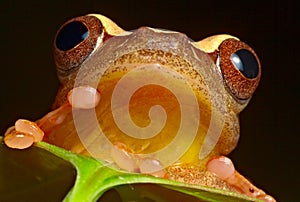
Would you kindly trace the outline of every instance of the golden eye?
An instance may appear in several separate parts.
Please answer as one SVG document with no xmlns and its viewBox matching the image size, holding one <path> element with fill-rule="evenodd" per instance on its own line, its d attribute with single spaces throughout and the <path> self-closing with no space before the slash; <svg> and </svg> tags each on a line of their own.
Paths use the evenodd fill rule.
<svg viewBox="0 0 300 202">
<path fill-rule="evenodd" d="M 227 86 L 235 97 L 241 100 L 244 100 L 250 98 L 256 89 L 258 85 L 261 75 L 261 66 L 258 58 L 255 52 L 245 43 L 235 39 L 231 38 L 225 40 L 220 44 L 219 49 L 219 65 L 224 79 Z"/>
<path fill-rule="evenodd" d="M 54 56 L 56 65 L 58 69 L 63 70 L 69 70 L 74 68 L 80 65 L 93 51 L 99 43 L 103 38 L 104 34 L 104 30 L 101 21 L 97 18 L 93 16 L 81 16 L 72 19 L 63 24 L 58 31 L 55 38 L 54 45 Z"/>
</svg>

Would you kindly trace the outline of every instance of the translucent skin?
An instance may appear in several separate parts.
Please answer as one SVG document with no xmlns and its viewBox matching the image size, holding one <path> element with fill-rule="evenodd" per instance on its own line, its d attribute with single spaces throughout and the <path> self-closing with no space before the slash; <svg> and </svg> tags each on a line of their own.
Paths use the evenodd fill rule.
<svg viewBox="0 0 300 202">
<path fill-rule="evenodd" d="M 204 169 L 207 161 L 212 156 L 229 154 L 237 145 L 239 133 L 238 113 L 247 105 L 248 101 L 239 102 L 225 89 L 221 74 L 210 55 L 201 50 L 203 44 L 196 42 L 192 42 L 184 35 L 180 33 L 164 31 L 144 27 L 132 33 L 126 32 L 103 16 L 94 15 L 101 20 L 106 29 L 107 34 L 112 36 L 121 35 L 128 43 L 123 50 L 113 50 L 120 45 L 117 40 L 110 39 L 104 42 L 103 46 L 91 54 L 79 68 L 84 77 L 79 85 L 87 85 L 96 86 L 101 95 L 100 103 L 96 110 L 99 122 L 105 133 L 113 144 L 124 143 L 135 153 L 149 153 L 160 149 L 172 141 L 180 124 L 180 107 L 174 95 L 165 88 L 153 85 L 142 88 L 134 94 L 130 102 L 130 113 L 133 120 L 138 126 L 143 127 L 149 124 L 148 112 L 152 105 L 161 105 L 166 112 L 169 119 L 160 135 L 148 140 L 138 140 L 130 137 L 118 129 L 114 122 L 110 107 L 110 99 L 117 82 L 132 69 L 144 65 L 158 64 L 171 69 L 179 74 L 188 82 L 197 98 L 201 118 L 195 140 L 179 161 L 183 163 L 196 165 Z M 72 123 L 72 116 L 69 115 L 61 127 L 57 127 L 48 136 L 46 140 L 53 144 L 63 147 L 72 151 L 87 154 L 79 139 Z M 54 107 L 56 108 L 64 104 L 68 93 L 73 87 L 78 70 L 66 75 L 59 75 L 62 85 L 57 95 Z M 200 160 L 199 153 L 212 122 L 215 124 L 215 130 L 220 129 L 220 135 L 216 144 L 208 154 Z M 96 65 L 106 60 L 113 61 L 102 76 L 103 67 Z M 152 39 L 158 41 L 149 47 L 143 47 L 144 40 Z M 215 37 L 219 44 L 224 39 L 236 37 L 226 35 L 220 35 Z M 180 87 L 180 80 L 172 81 L 172 85 Z M 179 41 L 174 52 L 173 41 Z M 117 51 L 117 56 L 110 56 Z M 161 44 L 171 44 L 163 47 Z M 211 42 L 206 42 L 207 46 Z M 58 134 L 68 134 L 63 136 Z M 180 93 L 185 96 L 184 92 Z"/>
<path fill-rule="evenodd" d="M 241 78 L 235 72 L 227 85 L 217 59 L 219 48 L 223 42 L 229 39 L 233 39 L 233 48 L 235 43 L 240 44 L 238 38 L 228 35 L 218 35 L 196 42 L 191 42 L 184 34 L 143 27 L 133 32 L 124 31 L 109 19 L 101 15 L 89 15 L 98 18 L 104 27 L 93 50 L 82 63 L 69 71 L 68 66 L 58 66 L 58 74 L 61 84 L 52 111 L 37 122 L 39 126 L 45 133 L 43 140 L 76 153 L 92 156 L 116 164 L 119 168 L 134 172 L 139 172 L 189 183 L 194 183 L 223 189 L 236 191 L 268 201 L 276 201 L 254 186 L 242 176 L 236 172 L 231 161 L 223 161 L 223 156 L 228 154 L 236 147 L 239 136 L 239 127 L 238 114 L 248 103 L 251 97 L 244 99 L 237 98 L 232 92 L 236 80 L 238 88 L 233 92 L 243 91 L 242 96 L 252 94 L 256 87 L 249 87 L 250 91 L 245 90 L 245 85 L 240 85 Z M 112 100 L 116 87 L 124 77 L 134 70 L 144 68 L 153 77 L 159 78 L 158 70 L 167 69 L 161 79 L 170 79 L 167 83 L 172 89 L 152 83 L 139 88 L 132 95 L 128 106 L 118 106 L 117 111 L 124 111 L 128 108 L 132 122 L 139 128 L 147 127 L 157 116 L 151 117 L 150 111 L 154 105 L 160 105 L 164 110 L 167 118 L 164 126 L 157 135 L 149 138 L 140 138 L 132 137 L 118 127 L 112 108 Z M 178 98 L 185 98 L 190 101 L 194 95 L 197 107 L 189 112 L 186 126 L 183 131 L 184 137 L 162 156 L 148 155 L 162 150 L 171 145 L 181 127 L 182 115 L 184 111 L 180 110 L 183 105 Z M 89 120 L 90 116 L 86 112 L 94 110 L 98 123 L 87 123 L 80 126 L 76 125 L 76 113 L 80 114 L 80 120 Z M 98 92 L 97 98 L 89 99 L 90 94 L 75 96 L 75 100 L 71 100 L 71 93 L 77 88 L 80 93 L 82 86 L 90 92 Z M 186 150 L 184 143 L 193 132 L 193 125 L 197 125 L 195 136 Z M 102 132 L 110 143 L 97 141 L 99 134 L 96 129 L 99 125 Z M 129 79 L 141 84 L 151 77 L 133 76 Z M 110 144 L 114 145 L 109 149 L 103 149 L 97 153 L 98 147 L 107 148 Z M 176 155 L 176 161 L 169 163 L 168 159 Z M 257 85 L 260 77 L 260 71 L 257 80 L 250 81 Z M 63 54 L 55 46 L 55 54 Z M 177 156 L 176 150 L 185 150 Z M 192 94 L 188 94 L 188 89 L 192 89 Z M 80 46 L 74 46 L 75 51 Z M 55 64 L 62 64 L 60 60 Z M 120 100 L 124 99 L 121 94 Z M 153 168 L 153 172 L 148 169 Z"/>
</svg>

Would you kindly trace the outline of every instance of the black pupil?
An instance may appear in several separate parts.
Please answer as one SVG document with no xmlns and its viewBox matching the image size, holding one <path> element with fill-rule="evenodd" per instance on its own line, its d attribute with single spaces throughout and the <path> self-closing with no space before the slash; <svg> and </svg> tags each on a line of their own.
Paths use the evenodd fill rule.
<svg viewBox="0 0 300 202">
<path fill-rule="evenodd" d="M 249 51 L 245 49 L 242 49 L 237 51 L 231 55 L 231 60 L 232 62 L 239 71 L 246 77 L 250 79 L 252 78 L 256 78 L 258 74 L 259 69 L 258 64 L 258 62 L 253 54 Z"/>
<path fill-rule="evenodd" d="M 69 50 L 73 48 L 81 42 L 85 40 L 88 36 L 88 30 L 86 26 L 82 23 L 78 21 L 73 21 L 63 27 L 58 34 L 56 40 L 56 47 L 61 50 L 64 51 L 65 51 Z"/>
</svg>

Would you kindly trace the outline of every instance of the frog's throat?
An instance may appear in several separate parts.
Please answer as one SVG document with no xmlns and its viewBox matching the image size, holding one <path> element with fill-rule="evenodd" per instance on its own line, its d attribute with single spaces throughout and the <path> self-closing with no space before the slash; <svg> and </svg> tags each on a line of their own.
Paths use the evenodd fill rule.
<svg viewBox="0 0 300 202">
<path fill-rule="evenodd" d="M 73 111 L 74 126 L 68 122 L 73 131 L 66 129 L 79 136 L 80 140 L 71 149 L 80 151 L 78 144 L 82 144 L 85 149 L 93 156 L 98 158 L 109 159 L 108 144 L 124 143 L 136 153 L 147 155 L 168 148 L 164 154 L 164 165 L 181 160 L 194 162 L 199 160 L 199 156 L 202 151 L 202 159 L 211 154 L 222 132 L 225 121 L 224 114 L 227 114 L 227 101 L 226 92 L 222 80 L 213 62 L 208 55 L 192 45 L 190 40 L 184 34 L 159 32 L 148 28 L 140 28 L 130 35 L 114 37 L 108 40 L 85 61 L 76 73 L 74 84 L 76 86 L 88 85 L 97 88 L 101 94 L 101 100 L 96 110 Z M 151 122 L 151 113 L 147 114 L 153 105 L 160 105 L 165 110 L 166 120 L 163 113 L 159 116 L 155 115 L 155 110 L 160 114 L 161 108 L 153 109 L 154 117 L 161 121 L 165 121 L 164 127 L 153 135 L 128 133 L 125 129 L 121 129 L 115 119 L 118 115 L 129 111 L 129 116 L 133 124 L 140 128 L 147 127 Z M 117 85 L 123 77 L 132 72 L 128 80 L 143 85 L 132 94 L 129 100 L 129 106 L 122 106 L 118 102 L 117 107 L 112 108 L 114 95 L 121 96 L 126 95 L 128 85 Z M 183 101 L 182 105 L 189 106 L 188 117 L 182 137 L 180 144 L 171 144 L 180 127 L 182 114 L 187 112 L 180 109 L 181 102 L 178 97 L 189 101 L 194 99 L 198 105 L 190 106 Z M 173 86 L 178 92 L 179 96 L 173 95 L 173 90 L 168 86 Z M 190 95 L 185 89 L 192 89 Z M 200 146 L 206 143 L 205 149 Z M 165 74 L 157 74 L 158 70 Z M 122 87 L 115 91 L 116 86 Z M 187 85 L 187 88 L 182 88 L 182 85 Z M 158 122 L 157 129 L 161 126 Z M 72 141 L 67 141 L 70 145 Z M 162 75 L 161 79 L 158 75 Z M 170 79 L 170 81 L 163 80 Z"/>
</svg>

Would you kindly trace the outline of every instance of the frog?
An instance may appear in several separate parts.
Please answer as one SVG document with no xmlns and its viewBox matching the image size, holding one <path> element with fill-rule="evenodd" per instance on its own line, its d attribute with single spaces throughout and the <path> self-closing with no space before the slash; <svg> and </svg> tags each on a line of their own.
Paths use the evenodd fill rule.
<svg viewBox="0 0 300 202">
<path fill-rule="evenodd" d="M 144 26 L 132 31 L 126 31 L 110 19 L 100 14 L 90 14 L 70 19 L 59 28 L 55 37 L 53 48 L 55 63 L 60 84 L 51 112 L 35 122 L 22 119 L 17 120 L 14 126 L 6 131 L 4 141 L 7 146 L 17 149 L 27 148 L 39 141 L 44 141 L 75 153 L 101 159 L 122 170 L 155 176 L 185 183 L 196 184 L 237 192 L 266 201 L 275 201 L 274 198 L 255 186 L 245 177 L 235 170 L 234 164 L 227 156 L 237 145 L 240 133 L 238 115 L 248 104 L 259 83 L 261 76 L 261 66 L 258 56 L 251 47 L 236 37 L 226 34 L 220 34 L 208 37 L 199 41 L 193 41 L 183 33 Z"/>
</svg>

